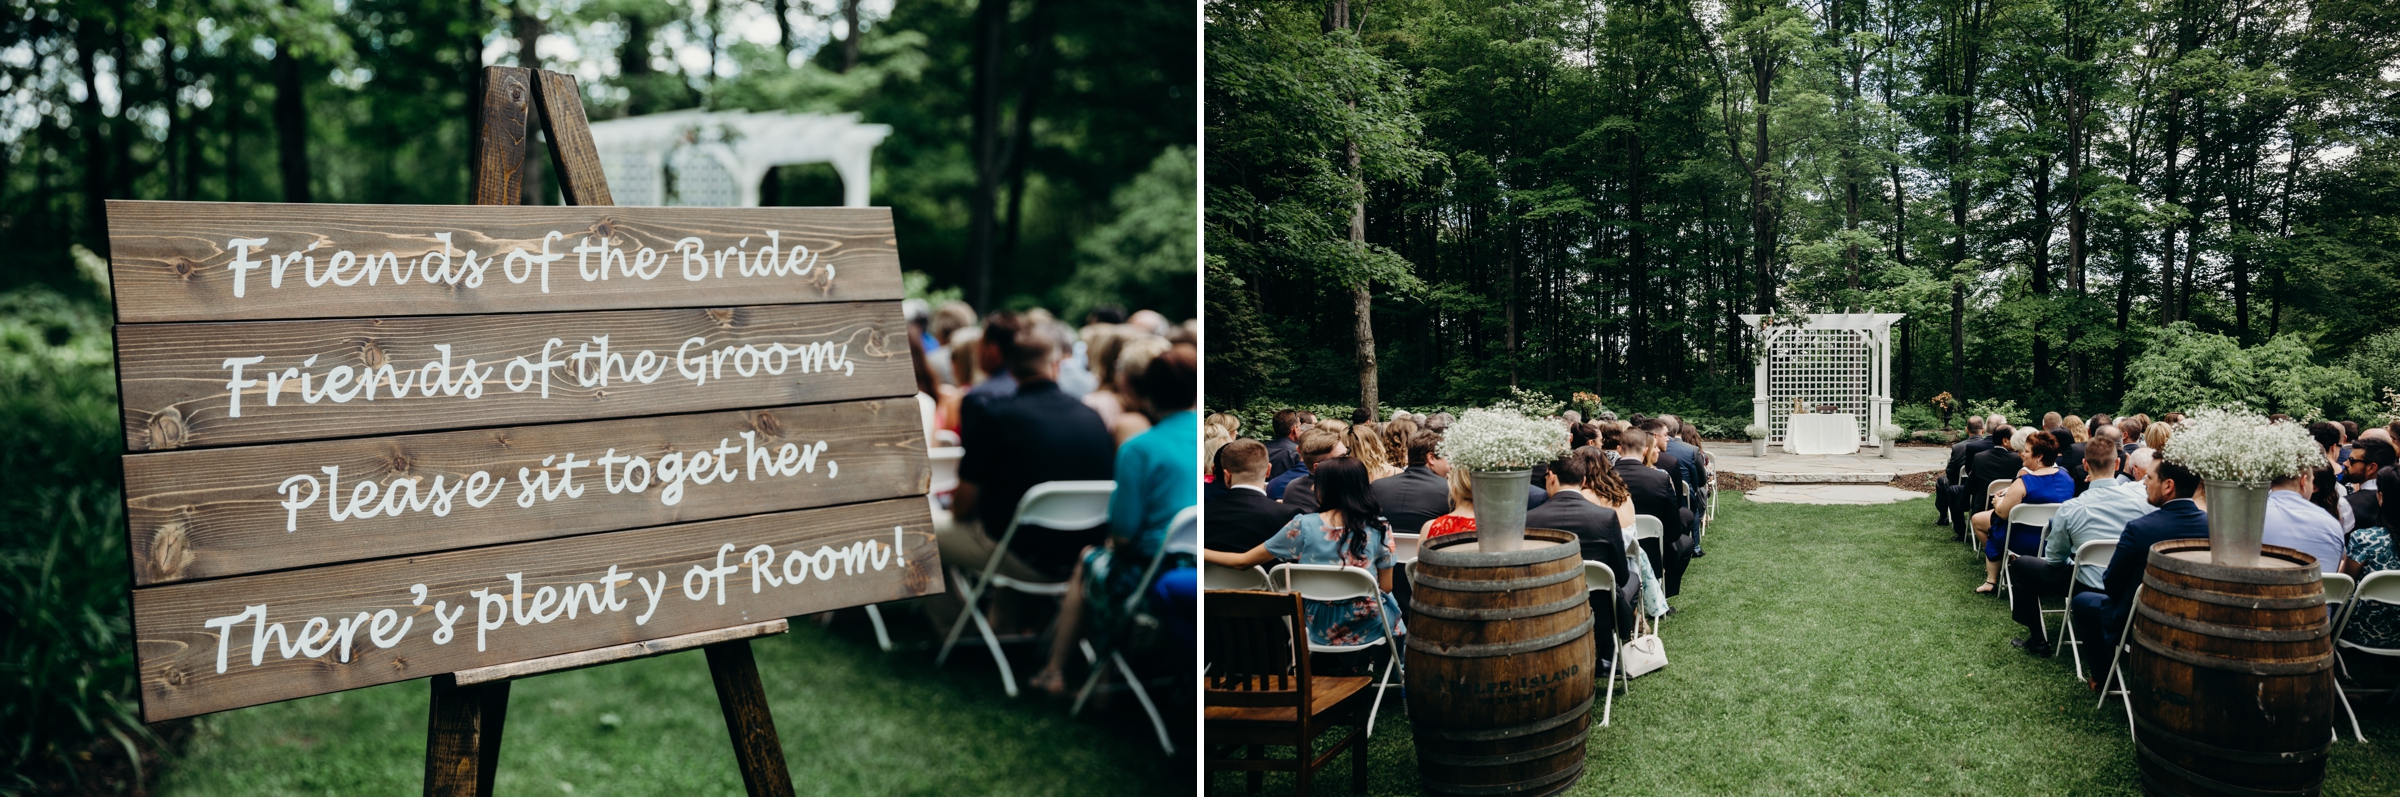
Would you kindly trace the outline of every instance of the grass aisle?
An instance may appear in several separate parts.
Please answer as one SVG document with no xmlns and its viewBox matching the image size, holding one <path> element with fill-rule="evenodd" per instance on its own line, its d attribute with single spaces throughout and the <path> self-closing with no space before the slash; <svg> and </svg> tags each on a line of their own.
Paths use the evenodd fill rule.
<svg viewBox="0 0 2400 797">
<path fill-rule="evenodd" d="M 870 637 L 795 621 L 789 634 L 754 640 L 754 649 L 797 792 L 804 795 L 1093 795 L 1189 793 L 1188 776 L 1169 771 L 1146 722 L 1117 711 L 1104 718 L 1069 719 L 1063 704 L 1007 696 L 979 648 L 935 671 L 931 652 L 880 653 Z M 743 789 L 703 653 L 694 651 L 523 680 L 513 685 L 495 793 L 506 795 L 740 795 Z M 156 792 L 164 795 L 415 794 L 421 790 L 429 687 L 421 680 L 203 716 L 183 756 L 171 763 Z"/>
<path fill-rule="evenodd" d="M 1637 680 L 1617 702 L 1612 727 L 1592 729 L 1587 772 L 1572 794 L 1704 795 L 1785 794 L 2131 795 L 2140 793 L 2122 708 L 2094 709 L 2095 696 L 2075 681 L 2068 658 L 2034 659 L 2005 643 L 2022 634 L 2001 601 L 1970 593 L 1982 577 L 1978 558 L 1931 523 L 1935 511 L 1925 498 L 1876 508 L 1753 503 L 1730 494 L 1663 633 L 1671 666 Z M 2373 745 L 2346 740 L 2333 749 L 2326 795 L 2400 794 L 2400 716 L 2369 708 L 2363 721 Z M 1371 792 L 1380 796 L 1418 793 L 1413 741 L 1393 693 L 1370 745 Z M 1313 790 L 1318 795 L 1348 794 L 1348 760 L 1338 757 Z M 1210 794 L 1241 794 L 1239 774 L 1212 775 Z M 1273 775 L 1267 793 L 1288 795 L 1294 784 L 1289 775 Z"/>
</svg>

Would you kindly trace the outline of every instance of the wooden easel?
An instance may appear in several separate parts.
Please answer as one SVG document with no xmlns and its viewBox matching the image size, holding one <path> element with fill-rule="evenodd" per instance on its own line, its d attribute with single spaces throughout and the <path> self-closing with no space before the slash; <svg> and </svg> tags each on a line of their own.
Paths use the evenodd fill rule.
<svg viewBox="0 0 2400 797">
<path fill-rule="evenodd" d="M 788 797 L 794 791 L 748 640 L 787 631 L 787 620 L 777 620 L 439 675 L 432 678 L 424 791 L 429 797 L 488 797 L 492 794 L 511 680 L 697 648 L 704 648 L 747 792 L 754 797 Z M 481 75 L 480 130 L 473 145 L 472 182 L 476 205 L 518 205 L 531 114 L 538 103 L 558 180 L 568 205 L 613 205 L 574 77 L 560 73 L 512 67 L 486 67 Z"/>
</svg>

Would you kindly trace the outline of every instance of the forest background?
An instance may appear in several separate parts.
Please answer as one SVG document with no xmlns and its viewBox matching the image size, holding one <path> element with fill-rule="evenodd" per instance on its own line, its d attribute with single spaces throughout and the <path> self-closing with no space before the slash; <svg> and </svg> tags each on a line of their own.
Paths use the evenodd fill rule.
<svg viewBox="0 0 2400 797">
<path fill-rule="evenodd" d="M 1196 306 L 1197 38 L 1190 4 L 1052 0 L 35 0 L 0 5 L 0 301 L 0 465 L 11 485 L 0 498 L 0 702 L 0 792 L 126 789 L 162 748 L 134 713 L 117 417 L 102 201 L 111 198 L 224 201 L 461 204 L 467 202 L 470 88 L 483 65 L 538 66 L 577 75 L 592 120 L 688 108 L 851 112 L 894 129 L 875 154 L 872 204 L 891 206 L 912 297 L 966 299 L 982 309 L 1042 306 L 1072 321 L 1104 302 L 1188 319 Z M 762 194 L 769 205 L 840 205 L 840 183 L 827 165 L 777 168 Z M 559 202 L 543 146 L 528 160 L 527 205 Z"/>
<path fill-rule="evenodd" d="M 1894 334 L 1895 420 L 1919 431 L 1938 424 L 1928 399 L 1947 392 L 1961 406 L 2076 412 L 2161 411 L 2229 401 L 2299 415 L 2377 420 L 2394 411 L 2382 390 L 2400 387 L 2400 4 L 2369 0 L 1532 0 L 1210 0 L 1206 14 L 1206 276 L 1209 406 L 1250 414 L 1293 403 L 1413 409 L 1483 403 L 1521 388 L 1557 399 L 1587 391 L 1611 407 L 1705 415 L 1709 433 L 1736 436 L 1749 417 L 1755 346 L 1738 313 L 1905 312 Z"/>
</svg>

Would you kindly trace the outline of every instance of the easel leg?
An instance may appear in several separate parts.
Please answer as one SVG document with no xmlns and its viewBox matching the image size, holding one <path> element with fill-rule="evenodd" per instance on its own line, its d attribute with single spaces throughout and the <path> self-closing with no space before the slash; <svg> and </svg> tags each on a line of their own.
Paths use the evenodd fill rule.
<svg viewBox="0 0 2400 797">
<path fill-rule="evenodd" d="M 745 639 L 709 645 L 704 647 L 747 792 L 754 797 L 790 797 L 794 792 L 749 641 Z"/>
<path fill-rule="evenodd" d="M 432 698 L 429 713 L 427 752 L 424 792 L 429 797 L 491 797 L 508 701 L 509 683 L 505 681 L 472 686 L 458 686 L 452 675 L 444 674 L 431 679 Z"/>
</svg>

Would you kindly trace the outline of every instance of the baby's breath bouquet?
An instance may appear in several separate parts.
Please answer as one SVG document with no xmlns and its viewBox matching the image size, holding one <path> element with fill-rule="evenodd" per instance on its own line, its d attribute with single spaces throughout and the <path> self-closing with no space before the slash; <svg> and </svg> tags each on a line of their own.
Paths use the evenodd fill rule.
<svg viewBox="0 0 2400 797">
<path fill-rule="evenodd" d="M 2231 408 L 2204 407 L 2189 414 L 2164 446 L 2163 458 L 2194 472 L 2204 480 L 2211 563 L 2232 567 L 2260 567 L 2267 564 L 2261 554 L 2269 485 L 2276 480 L 2306 474 L 2327 464 L 2323 451 L 2300 423 L 2273 423 L 2261 415 Z"/>
<path fill-rule="evenodd" d="M 1463 467 L 1472 472 L 1518 471 L 1546 464 L 1565 455 L 1570 440 L 1567 428 L 1558 421 L 1532 417 L 1517 412 L 1478 408 L 1467 410 L 1448 429 L 1439 447 L 1440 454 L 1455 467 Z"/>
<path fill-rule="evenodd" d="M 2273 423 L 2262 415 L 2211 406 L 2191 412 L 2164 446 L 2163 457 L 2199 474 L 2204 480 L 2262 487 L 2280 479 L 2300 475 L 2326 465 L 2325 455 L 2304 426 L 2296 423 Z"/>
</svg>

